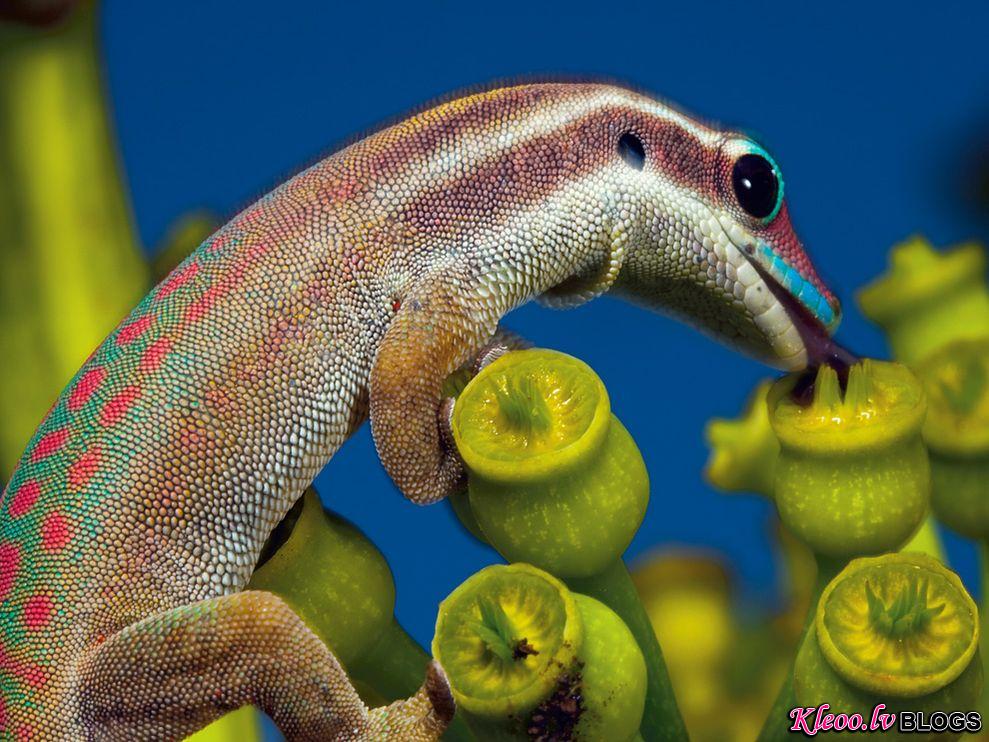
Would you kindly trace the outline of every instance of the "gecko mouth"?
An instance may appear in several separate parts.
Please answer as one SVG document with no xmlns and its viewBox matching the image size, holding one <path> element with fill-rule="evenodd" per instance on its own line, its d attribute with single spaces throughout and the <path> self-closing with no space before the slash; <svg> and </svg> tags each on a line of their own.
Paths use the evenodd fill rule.
<svg viewBox="0 0 989 742">
<path fill-rule="evenodd" d="M 783 308 L 802 340 L 806 353 L 806 362 L 808 367 L 813 369 L 826 364 L 836 369 L 841 377 L 845 376 L 849 367 L 858 361 L 858 357 L 834 341 L 824 324 L 813 315 L 792 293 L 788 291 L 764 268 L 755 261 L 750 259 L 749 264 L 753 267 L 768 289 Z"/>
</svg>

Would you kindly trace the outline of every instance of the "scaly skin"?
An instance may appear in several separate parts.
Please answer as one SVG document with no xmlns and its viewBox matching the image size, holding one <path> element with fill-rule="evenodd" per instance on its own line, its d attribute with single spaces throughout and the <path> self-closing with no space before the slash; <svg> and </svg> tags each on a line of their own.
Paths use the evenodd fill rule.
<svg viewBox="0 0 989 742">
<path fill-rule="evenodd" d="M 689 318 L 716 335 L 789 368 L 804 367 L 838 317 L 837 303 L 815 275 L 789 225 L 785 207 L 763 222 L 747 216 L 733 197 L 730 175 L 734 159 L 759 147 L 741 136 L 710 129 L 644 96 L 602 84 L 545 84 L 495 90 L 446 103 L 358 142 L 297 176 L 242 213 L 201 246 L 144 300 L 93 354 L 52 408 L 29 444 L 0 504 L 0 725 L 9 739 L 167 739 L 181 737 L 233 707 L 252 702 L 267 711 L 290 739 L 433 738 L 453 712 L 444 677 L 432 667 L 421 695 L 387 710 L 366 710 L 331 653 L 276 596 L 244 589 L 266 537 L 340 445 L 369 416 L 382 463 L 404 494 L 420 504 L 439 500 L 461 485 L 462 467 L 442 439 L 440 384 L 490 340 L 502 314 L 536 296 L 559 306 L 583 302 L 609 289 Z M 769 274 L 800 295 L 801 312 L 785 312 Z M 641 141 L 645 159 L 621 155 L 618 140 L 630 131 Z"/>
</svg>

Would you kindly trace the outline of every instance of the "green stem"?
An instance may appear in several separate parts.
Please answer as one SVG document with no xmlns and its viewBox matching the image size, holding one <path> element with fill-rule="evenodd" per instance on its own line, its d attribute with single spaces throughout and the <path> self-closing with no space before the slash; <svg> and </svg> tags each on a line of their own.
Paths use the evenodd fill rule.
<svg viewBox="0 0 989 742">
<path fill-rule="evenodd" d="M 645 658 L 648 674 L 646 705 L 641 725 L 641 736 L 649 742 L 656 740 L 688 740 L 688 735 L 678 707 L 660 646 L 651 622 L 635 588 L 627 568 L 622 560 L 618 559 L 600 574 L 584 578 L 571 578 L 567 580 L 571 589 L 597 599 L 615 611 L 626 624 L 636 639 Z"/>
<path fill-rule="evenodd" d="M 793 659 L 783 684 L 771 708 L 758 738 L 758 742 L 779 742 L 790 739 L 790 722 L 789 711 L 796 706 L 792 684 L 793 674 Z M 825 588 L 830 582 L 847 564 L 848 560 L 835 560 L 815 554 L 817 566 L 817 575 L 813 592 L 801 635 L 795 648 L 799 648 L 812 624 L 819 599 Z"/>
<path fill-rule="evenodd" d="M 904 552 L 918 552 L 926 554 L 945 564 L 946 559 L 936 522 L 933 516 L 928 515 L 916 533 L 899 551 Z"/>
<path fill-rule="evenodd" d="M 423 680 L 425 669 L 431 658 L 413 638 L 394 619 L 381 637 L 349 670 L 355 679 L 365 684 L 389 702 L 410 697 L 416 693 Z M 443 737 L 448 742 L 468 742 L 474 739 L 459 712 L 454 718 Z"/>
<path fill-rule="evenodd" d="M 981 581 L 980 613 L 980 643 L 986 648 L 985 637 L 989 636 L 989 542 L 980 539 L 979 546 Z M 984 682 L 978 705 L 978 709 L 985 719 L 985 714 L 989 712 L 989 680 Z M 980 649 L 984 678 L 989 678 L 989 651 L 985 649 Z"/>
</svg>

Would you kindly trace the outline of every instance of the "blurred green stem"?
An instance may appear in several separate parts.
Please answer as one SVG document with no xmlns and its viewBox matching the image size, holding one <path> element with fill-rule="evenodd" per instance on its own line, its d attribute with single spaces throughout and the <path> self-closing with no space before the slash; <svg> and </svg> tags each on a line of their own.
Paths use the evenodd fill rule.
<svg viewBox="0 0 989 742">
<path fill-rule="evenodd" d="M 651 622 L 632 581 L 630 574 L 623 560 L 619 559 L 598 575 L 581 578 L 570 578 L 566 580 L 571 589 L 599 600 L 617 613 L 631 631 L 644 655 L 648 672 L 648 680 L 646 704 L 641 725 L 641 736 L 649 742 L 656 740 L 688 740 L 688 735 L 680 713 L 660 645 Z"/>
<path fill-rule="evenodd" d="M 758 738 L 758 742 L 781 742 L 791 738 L 789 713 L 796 705 L 792 684 L 793 674 L 793 660 L 784 682 L 775 700 Z M 817 572 L 814 589 L 802 631 L 796 647 L 801 645 L 813 622 L 820 597 L 826 587 L 847 564 L 848 560 L 834 560 L 816 554 Z"/>
<path fill-rule="evenodd" d="M 942 563 L 947 563 L 941 539 L 937 527 L 937 523 L 932 515 L 928 515 L 916 533 L 899 551 L 904 552 L 918 552 L 926 554 L 936 559 Z"/>
<path fill-rule="evenodd" d="M 390 702 L 412 696 L 421 684 L 425 669 L 430 660 L 429 656 L 394 619 L 381 637 L 353 667 L 349 668 L 354 677 L 365 683 Z"/>
<path fill-rule="evenodd" d="M 984 719 L 989 711 L 989 643 L 987 639 L 989 635 L 989 541 L 979 540 L 981 591 L 979 611 L 980 625 L 980 651 L 983 668 L 983 686 L 978 706 L 978 710 Z"/>
<path fill-rule="evenodd" d="M 0 356 L 6 360 L 0 368 L 0 474 L 9 474 L 46 408 L 93 348 L 138 300 L 147 287 L 147 272 L 135 238 L 104 99 L 97 39 L 95 2 L 82 3 L 58 28 L 44 31 L 17 25 L 0 24 L 0 223 Z"/>
</svg>

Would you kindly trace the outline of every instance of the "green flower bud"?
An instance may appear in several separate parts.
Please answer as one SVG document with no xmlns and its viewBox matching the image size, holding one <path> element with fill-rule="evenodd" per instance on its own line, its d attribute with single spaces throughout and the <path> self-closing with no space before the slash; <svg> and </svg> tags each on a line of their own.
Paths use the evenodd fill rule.
<svg viewBox="0 0 989 742">
<path fill-rule="evenodd" d="M 395 602 L 395 586 L 390 569 L 382 554 L 358 529 L 340 517 L 324 510 L 315 491 L 311 489 L 304 495 L 300 512 L 287 538 L 253 574 L 249 587 L 273 592 L 281 596 L 326 643 L 346 668 L 353 666 L 385 632 L 392 622 Z"/>
<path fill-rule="evenodd" d="M 706 429 L 706 436 L 711 452 L 705 472 L 708 481 L 718 489 L 734 492 L 754 492 L 772 498 L 776 461 L 779 455 L 779 445 L 770 423 L 767 404 L 767 395 L 772 383 L 764 380 L 753 392 L 742 415 L 734 419 L 712 419 Z"/>
<path fill-rule="evenodd" d="M 654 556 L 634 571 L 633 578 L 652 625 L 661 642 L 679 704 L 692 731 L 710 726 L 711 715 L 726 698 L 725 683 L 728 657 L 737 638 L 736 624 L 732 615 L 731 596 L 727 574 L 720 561 L 703 553 L 677 552 Z"/>
<path fill-rule="evenodd" d="M 391 572 L 382 553 L 352 524 L 323 508 L 315 491 L 310 488 L 282 524 L 278 526 L 263 551 L 261 563 L 252 576 L 248 588 L 267 590 L 279 595 L 327 645 L 345 668 L 365 702 L 372 707 L 416 695 L 430 659 L 423 649 L 407 634 L 394 618 L 395 588 Z M 469 739 L 470 735 L 459 715 L 450 724 L 443 738 L 452 741 Z"/>
<path fill-rule="evenodd" d="M 922 435 L 929 448 L 933 483 L 932 505 L 936 514 L 946 525 L 968 537 L 982 539 L 989 537 L 989 338 L 979 340 L 957 341 L 945 346 L 928 357 L 916 367 L 917 373 L 925 387 L 929 408 Z"/>
<path fill-rule="evenodd" d="M 890 271 L 860 291 L 858 297 L 863 313 L 882 327 L 886 332 L 895 357 L 901 362 L 913 365 L 944 344 L 957 339 L 989 336 L 989 292 L 985 281 L 986 257 L 983 247 L 975 243 L 967 243 L 940 254 L 923 238 L 916 237 L 894 247 L 890 254 Z"/>
</svg>

